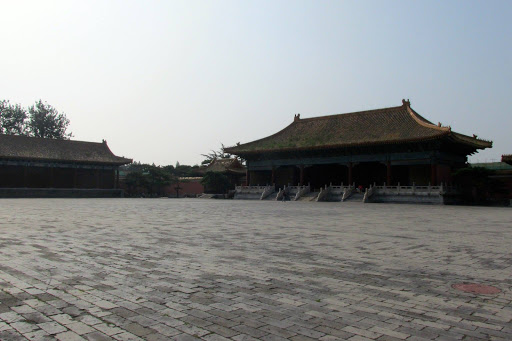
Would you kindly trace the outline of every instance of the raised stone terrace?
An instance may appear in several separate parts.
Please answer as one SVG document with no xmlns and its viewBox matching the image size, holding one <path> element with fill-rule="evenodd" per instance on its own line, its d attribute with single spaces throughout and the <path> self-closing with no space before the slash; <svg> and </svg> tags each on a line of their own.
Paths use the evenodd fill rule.
<svg viewBox="0 0 512 341">
<path fill-rule="evenodd" d="M 397 205 L 362 205 L 358 203 L 330 203 L 173 199 L 0 199 L 0 340 L 293 340 L 512 340 L 512 208 L 500 208 Z M 460 291 L 479 287 L 460 284 L 480 284 L 494 287 L 485 294 Z"/>
</svg>

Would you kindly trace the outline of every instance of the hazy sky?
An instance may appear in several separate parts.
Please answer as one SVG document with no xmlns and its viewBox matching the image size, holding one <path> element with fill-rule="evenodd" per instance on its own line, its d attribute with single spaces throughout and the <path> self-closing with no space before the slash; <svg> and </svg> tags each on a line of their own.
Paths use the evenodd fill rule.
<svg viewBox="0 0 512 341">
<path fill-rule="evenodd" d="M 0 2 L 0 98 L 27 106 L 41 98 L 69 116 L 75 140 L 98 141 L 106 139 L 114 154 L 161 165 L 201 163 L 203 154 L 224 144 L 228 146 L 261 138 L 276 132 L 292 122 L 294 114 L 300 113 L 302 118 L 401 105 L 401 98 L 409 98 L 414 109 L 429 120 L 451 126 L 454 131 L 493 140 L 494 148 L 475 155 L 472 160 L 499 159 L 503 153 L 512 153 L 512 1 L 505 1 L 230 1 L 90 1 L 7 1 Z"/>
</svg>

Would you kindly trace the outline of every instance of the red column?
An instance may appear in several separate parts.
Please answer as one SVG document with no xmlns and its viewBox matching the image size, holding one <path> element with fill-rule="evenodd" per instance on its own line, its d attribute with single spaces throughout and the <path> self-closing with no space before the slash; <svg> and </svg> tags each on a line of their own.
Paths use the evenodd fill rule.
<svg viewBox="0 0 512 341">
<path fill-rule="evenodd" d="M 352 173 L 352 169 L 353 167 L 352 162 L 349 162 L 348 167 L 348 181 L 349 185 L 352 185 L 353 179 Z"/>
<path fill-rule="evenodd" d="M 24 166 L 24 186 L 25 188 L 28 187 L 28 166 Z"/>
<path fill-rule="evenodd" d="M 115 187 L 117 190 L 119 187 L 119 168 L 117 168 L 116 171 Z"/>
<path fill-rule="evenodd" d="M 246 184 L 244 185 L 249 186 L 250 184 L 250 173 L 248 169 L 246 169 Z"/>
<path fill-rule="evenodd" d="M 273 165 L 272 169 L 271 182 L 272 185 L 275 184 L 275 168 Z"/>
<path fill-rule="evenodd" d="M 55 184 L 54 171 L 54 167 L 50 167 L 50 188 L 55 188 Z"/>
<path fill-rule="evenodd" d="M 389 160 L 387 163 L 387 172 L 386 183 L 387 185 L 391 185 L 392 178 L 391 167 L 391 163 Z"/>
<path fill-rule="evenodd" d="M 98 169 L 95 171 L 96 181 L 96 187 L 94 188 L 100 188 L 100 172 Z"/>
<path fill-rule="evenodd" d="M 431 166 L 431 185 L 433 186 L 437 186 L 437 165 L 436 163 L 432 163 Z"/>
<path fill-rule="evenodd" d="M 299 185 L 302 186 L 304 182 L 304 165 L 300 165 L 299 167 L 300 171 L 300 178 Z"/>
<path fill-rule="evenodd" d="M 77 168 L 74 168 L 73 171 L 73 188 L 77 188 Z"/>
</svg>

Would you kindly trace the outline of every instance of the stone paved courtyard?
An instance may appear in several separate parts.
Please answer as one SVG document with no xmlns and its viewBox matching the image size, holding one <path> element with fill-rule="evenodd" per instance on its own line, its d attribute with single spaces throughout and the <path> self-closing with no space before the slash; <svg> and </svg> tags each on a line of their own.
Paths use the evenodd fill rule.
<svg viewBox="0 0 512 341">
<path fill-rule="evenodd" d="M 345 203 L 329 203 L 148 199 L 101 199 L 0 200 L 0 340 L 195 340 L 350 340 L 512 340 L 512 208 L 456 207 Z M 502 290 L 493 295 L 477 295 L 453 289 L 451 285 L 465 282 L 492 285 Z"/>
</svg>

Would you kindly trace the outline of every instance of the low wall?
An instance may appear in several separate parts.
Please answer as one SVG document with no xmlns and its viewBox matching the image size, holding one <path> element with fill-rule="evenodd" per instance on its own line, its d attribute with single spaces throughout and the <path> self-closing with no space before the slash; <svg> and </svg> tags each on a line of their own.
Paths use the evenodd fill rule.
<svg viewBox="0 0 512 341">
<path fill-rule="evenodd" d="M 234 198 L 234 199 L 245 200 L 260 200 L 261 196 L 261 193 L 235 193 Z"/>
<path fill-rule="evenodd" d="M 124 191 L 121 189 L 66 189 L 44 188 L 0 188 L 0 198 L 117 198 L 124 197 Z"/>
<path fill-rule="evenodd" d="M 443 196 L 441 195 L 381 195 L 375 194 L 371 196 L 370 201 L 372 203 L 408 203 L 415 204 L 413 203 L 432 204 L 437 204 L 441 205 L 444 204 Z"/>
</svg>

